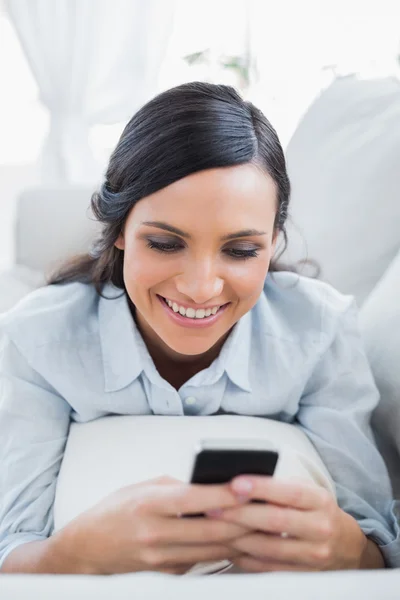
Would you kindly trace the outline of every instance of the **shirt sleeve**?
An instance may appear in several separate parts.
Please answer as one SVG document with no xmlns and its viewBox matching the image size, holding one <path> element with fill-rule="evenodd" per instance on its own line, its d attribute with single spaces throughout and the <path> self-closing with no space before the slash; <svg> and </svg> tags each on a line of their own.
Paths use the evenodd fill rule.
<svg viewBox="0 0 400 600">
<path fill-rule="evenodd" d="M 53 527 L 53 507 L 56 482 L 68 434 L 71 407 L 30 365 L 28 361 L 19 351 L 12 341 L 3 333 L 0 338 L 0 568 L 6 557 L 15 547 L 27 542 L 45 539 L 51 534 Z"/>
<path fill-rule="evenodd" d="M 379 394 L 375 385 L 358 330 L 357 311 L 353 302 L 339 316 L 332 342 L 322 353 L 301 398 L 297 421 L 315 446 L 335 482 L 339 507 L 355 518 L 366 535 L 379 545 L 387 566 L 400 567 L 400 544 L 399 525 L 395 515 L 398 505 L 393 501 L 390 481 L 385 464 L 375 445 L 370 426 L 371 415 L 379 400 Z"/>
</svg>

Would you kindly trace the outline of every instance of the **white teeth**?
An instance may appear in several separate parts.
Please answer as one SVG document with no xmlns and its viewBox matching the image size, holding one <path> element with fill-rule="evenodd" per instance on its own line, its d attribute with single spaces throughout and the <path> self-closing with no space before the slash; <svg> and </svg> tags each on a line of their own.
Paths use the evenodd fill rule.
<svg viewBox="0 0 400 600">
<path fill-rule="evenodd" d="M 213 307 L 215 308 L 201 309 L 185 308 L 180 306 L 175 302 L 170 301 L 172 300 L 164 299 L 168 305 L 175 313 L 179 312 L 182 316 L 186 316 L 188 318 L 192 318 L 201 319 L 216 314 L 220 307 L 219 306 Z"/>
</svg>

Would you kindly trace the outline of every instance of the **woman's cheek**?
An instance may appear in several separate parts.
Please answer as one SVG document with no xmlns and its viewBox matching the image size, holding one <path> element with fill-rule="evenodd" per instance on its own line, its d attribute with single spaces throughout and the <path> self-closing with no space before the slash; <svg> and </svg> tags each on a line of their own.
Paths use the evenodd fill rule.
<svg viewBox="0 0 400 600">
<path fill-rule="evenodd" d="M 138 287 L 143 293 L 173 276 L 174 270 L 174 265 L 175 261 L 170 260 L 166 261 L 162 255 L 158 255 L 147 248 L 143 250 L 130 251 L 125 257 L 124 266 L 124 276 L 127 286 L 138 289 Z"/>
<path fill-rule="evenodd" d="M 269 258 L 264 259 L 260 257 L 261 258 L 249 259 L 237 265 L 230 267 L 227 273 L 227 282 L 236 293 L 239 299 L 243 300 L 257 298 L 261 294 L 267 274 L 269 266 Z"/>
</svg>

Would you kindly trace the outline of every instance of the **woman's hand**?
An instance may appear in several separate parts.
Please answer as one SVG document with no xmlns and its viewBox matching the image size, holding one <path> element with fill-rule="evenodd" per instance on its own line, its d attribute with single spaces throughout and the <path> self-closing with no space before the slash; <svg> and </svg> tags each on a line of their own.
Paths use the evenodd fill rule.
<svg viewBox="0 0 400 600">
<path fill-rule="evenodd" d="M 238 525 L 252 530 L 251 533 L 233 540 L 229 545 L 241 554 L 232 561 L 240 568 L 249 572 L 280 571 L 313 571 L 363 568 L 362 560 L 367 554 L 371 558 L 371 548 L 367 549 L 368 544 L 375 545 L 367 539 L 356 521 L 349 515 L 340 509 L 330 494 L 319 486 L 300 483 L 288 483 L 269 477 L 245 477 L 236 478 L 231 484 L 232 489 L 242 501 L 242 506 L 209 513 L 216 522 L 224 522 Z M 267 501 L 267 504 L 247 502 L 252 499 Z M 373 560 L 382 560 L 379 550 L 375 547 L 377 554 Z"/>
<path fill-rule="evenodd" d="M 229 485 L 202 486 L 185 484 L 169 478 L 159 479 L 126 487 L 112 494 L 93 508 L 82 514 L 54 536 L 55 548 L 68 561 L 76 565 L 75 571 L 98 574 L 109 574 L 139 571 L 161 571 L 171 573 L 183 573 L 197 562 L 236 558 L 240 551 L 235 549 L 233 543 L 235 539 L 250 532 L 245 526 L 222 521 L 218 523 L 208 518 L 180 518 L 181 515 L 203 513 L 218 507 L 227 509 L 239 505 L 239 501 Z"/>
</svg>

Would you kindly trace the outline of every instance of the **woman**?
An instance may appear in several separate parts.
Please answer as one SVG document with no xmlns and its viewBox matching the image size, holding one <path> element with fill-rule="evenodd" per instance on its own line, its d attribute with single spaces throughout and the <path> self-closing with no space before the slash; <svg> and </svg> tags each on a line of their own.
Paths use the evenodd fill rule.
<svg viewBox="0 0 400 600">
<path fill-rule="evenodd" d="M 2 441 L 0 452 L 2 504 L 0 542 L 2 572 L 69 573 L 117 573 L 146 570 L 181 573 L 197 562 L 230 558 L 244 572 L 378 568 L 399 563 L 397 526 L 393 519 L 390 485 L 384 464 L 373 443 L 368 420 L 379 399 L 357 335 L 354 303 L 327 285 L 286 272 L 278 272 L 273 258 L 279 235 L 284 237 L 290 189 L 283 152 L 275 132 L 261 112 L 228 87 L 193 82 L 167 91 L 144 106 L 128 123 L 110 160 L 104 184 L 91 200 L 95 215 L 105 226 L 92 252 L 61 269 L 48 286 L 34 293 L 2 318 L 0 433 Z M 146 482 L 117 491 L 50 537 L 55 486 L 71 420 L 83 422 L 111 414 L 153 414 L 168 415 L 229 413 L 270 417 L 300 426 L 315 445 L 336 483 L 338 504 L 320 487 L 260 477 L 239 477 L 228 485 L 194 486 L 168 479 Z M 179 515 L 193 512 L 207 515 L 199 519 L 181 519 Z"/>
</svg>

